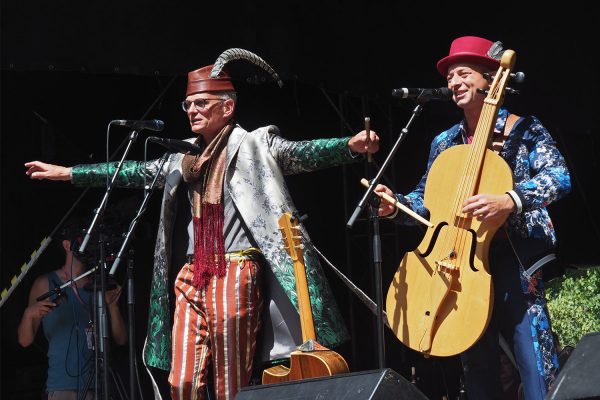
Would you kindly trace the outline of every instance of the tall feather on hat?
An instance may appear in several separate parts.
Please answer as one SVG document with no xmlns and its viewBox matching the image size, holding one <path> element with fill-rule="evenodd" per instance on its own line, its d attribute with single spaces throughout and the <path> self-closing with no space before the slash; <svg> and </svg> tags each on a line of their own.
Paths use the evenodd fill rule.
<svg viewBox="0 0 600 400">
<path fill-rule="evenodd" d="M 226 50 L 219 56 L 215 62 L 209 77 L 214 78 L 218 77 L 225 64 L 233 60 L 243 59 L 252 63 L 253 64 L 258 66 L 268 72 L 278 84 L 280 88 L 284 85 L 279 76 L 271 66 L 259 56 L 247 50 L 239 48 L 231 48 Z"/>
</svg>

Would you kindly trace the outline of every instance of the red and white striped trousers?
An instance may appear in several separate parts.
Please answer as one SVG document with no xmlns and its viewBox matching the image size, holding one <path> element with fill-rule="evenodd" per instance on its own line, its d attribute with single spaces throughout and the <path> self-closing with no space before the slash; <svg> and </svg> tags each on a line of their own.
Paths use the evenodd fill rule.
<svg viewBox="0 0 600 400">
<path fill-rule="evenodd" d="M 227 256 L 228 264 L 226 276 L 219 278 L 213 277 L 207 286 L 199 290 L 192 285 L 194 264 L 185 264 L 178 274 L 175 284 L 176 304 L 172 340 L 172 360 L 169 382 L 171 386 L 171 396 L 173 400 L 204 399 L 208 367 L 211 360 L 213 364 L 213 376 L 216 398 L 220 400 L 232 400 L 241 387 L 246 386 L 251 379 L 253 358 L 256 346 L 256 336 L 260 326 L 260 316 L 263 300 L 261 281 L 261 267 L 258 261 L 234 253 Z"/>
</svg>

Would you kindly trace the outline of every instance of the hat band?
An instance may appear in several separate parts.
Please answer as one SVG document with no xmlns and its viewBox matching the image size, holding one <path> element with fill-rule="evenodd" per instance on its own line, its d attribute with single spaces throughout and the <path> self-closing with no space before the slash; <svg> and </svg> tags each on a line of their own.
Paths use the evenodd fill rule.
<svg viewBox="0 0 600 400">
<path fill-rule="evenodd" d="M 226 78 L 211 78 L 209 79 L 204 79 L 192 81 L 188 81 L 186 96 L 197 93 L 213 91 L 236 91 L 230 79 Z"/>
</svg>

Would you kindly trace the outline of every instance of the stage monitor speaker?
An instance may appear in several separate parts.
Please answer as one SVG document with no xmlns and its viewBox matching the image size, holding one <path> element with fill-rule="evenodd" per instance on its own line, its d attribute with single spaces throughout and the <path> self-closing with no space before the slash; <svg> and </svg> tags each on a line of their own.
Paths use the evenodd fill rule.
<svg viewBox="0 0 600 400">
<path fill-rule="evenodd" d="M 547 400 L 595 399 L 600 399 L 600 385 L 598 381 L 600 377 L 600 332 L 595 332 L 583 336 L 565 363 L 546 397 Z"/>
<path fill-rule="evenodd" d="M 270 399 L 285 400 L 332 400 L 336 399 L 353 400 L 361 400 L 365 399 L 376 400 L 427 400 L 427 397 L 412 384 L 392 369 L 386 369 L 341 374 L 319 378 L 314 378 L 269 385 L 262 385 L 243 387 L 234 400 L 266 400 Z"/>
</svg>

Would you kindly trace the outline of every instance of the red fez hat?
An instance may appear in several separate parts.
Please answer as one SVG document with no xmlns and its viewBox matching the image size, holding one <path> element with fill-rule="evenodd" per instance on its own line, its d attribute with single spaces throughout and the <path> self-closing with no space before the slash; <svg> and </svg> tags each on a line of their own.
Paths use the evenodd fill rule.
<svg viewBox="0 0 600 400">
<path fill-rule="evenodd" d="M 499 62 L 502 52 L 502 45 L 499 41 L 494 43 L 484 38 L 473 36 L 464 36 L 456 39 L 451 43 L 449 55 L 438 61 L 437 66 L 438 71 L 444 76 L 447 74 L 448 68 L 451 64 L 460 63 L 470 63 L 480 65 L 494 69 L 499 67 Z"/>
<path fill-rule="evenodd" d="M 236 91 L 232 83 L 230 76 L 223 68 L 217 77 L 211 79 L 210 75 L 214 65 L 209 65 L 188 73 L 188 80 L 186 94 L 188 96 L 196 93 L 220 91 Z"/>
</svg>

